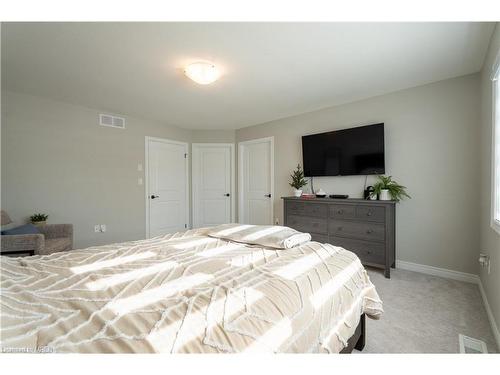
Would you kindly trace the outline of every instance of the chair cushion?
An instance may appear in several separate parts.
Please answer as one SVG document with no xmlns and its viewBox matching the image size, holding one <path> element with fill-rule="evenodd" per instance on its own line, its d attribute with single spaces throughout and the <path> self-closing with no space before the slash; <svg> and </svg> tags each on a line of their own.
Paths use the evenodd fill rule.
<svg viewBox="0 0 500 375">
<path fill-rule="evenodd" d="M 37 227 L 32 224 L 24 224 L 26 225 L 19 226 L 11 229 L 5 230 L 4 230 L 0 233 L 3 235 L 13 235 L 34 234 L 39 234 L 40 232 Z"/>
<path fill-rule="evenodd" d="M 46 239 L 45 240 L 45 247 L 42 255 L 46 255 L 58 252 L 69 250 L 71 249 L 71 239 L 66 237 L 60 237 L 62 238 Z"/>
<path fill-rule="evenodd" d="M 1 215 L 1 223 L 0 223 L 2 226 L 7 225 L 12 223 L 12 221 L 6 211 L 2 210 L 0 211 Z"/>
</svg>

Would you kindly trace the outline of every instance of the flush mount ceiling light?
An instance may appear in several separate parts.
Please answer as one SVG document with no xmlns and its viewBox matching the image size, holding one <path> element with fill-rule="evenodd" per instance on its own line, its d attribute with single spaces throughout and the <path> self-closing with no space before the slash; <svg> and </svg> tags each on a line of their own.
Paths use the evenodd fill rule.
<svg viewBox="0 0 500 375">
<path fill-rule="evenodd" d="M 198 62 L 188 65 L 184 70 L 184 72 L 187 77 L 199 84 L 206 85 L 214 82 L 220 77 L 220 73 L 216 66 L 212 63 L 208 62 Z"/>
</svg>

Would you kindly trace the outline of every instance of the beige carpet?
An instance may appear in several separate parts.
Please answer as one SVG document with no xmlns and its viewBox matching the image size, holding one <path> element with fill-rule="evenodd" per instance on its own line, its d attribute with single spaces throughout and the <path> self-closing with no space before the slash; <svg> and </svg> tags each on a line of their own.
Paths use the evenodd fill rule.
<svg viewBox="0 0 500 375">
<path fill-rule="evenodd" d="M 396 269 L 391 271 L 391 279 L 385 279 L 381 271 L 373 269 L 367 269 L 371 279 L 375 285 L 384 304 L 385 313 L 379 321 L 367 319 L 367 340 L 366 345 L 362 353 L 459 353 L 459 334 L 481 339 L 487 344 L 488 352 L 497 352 L 496 345 L 482 300 L 478 286 L 474 284 L 451 280 L 409 271 Z"/>
</svg>

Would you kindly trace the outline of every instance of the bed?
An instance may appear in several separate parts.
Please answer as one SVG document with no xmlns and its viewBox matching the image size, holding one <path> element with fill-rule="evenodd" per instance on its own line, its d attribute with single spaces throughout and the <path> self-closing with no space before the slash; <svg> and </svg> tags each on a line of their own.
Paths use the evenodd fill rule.
<svg viewBox="0 0 500 375">
<path fill-rule="evenodd" d="M 191 230 L 144 240 L 95 247 L 50 255 L 19 258 L 1 257 L 1 345 L 4 352 L 162 353 L 305 352 L 335 353 L 349 352 L 364 345 L 365 316 L 378 319 L 383 312 L 382 303 L 365 270 L 356 255 L 342 248 L 311 241 L 307 235 L 286 227 L 230 224 L 217 227 Z"/>
</svg>

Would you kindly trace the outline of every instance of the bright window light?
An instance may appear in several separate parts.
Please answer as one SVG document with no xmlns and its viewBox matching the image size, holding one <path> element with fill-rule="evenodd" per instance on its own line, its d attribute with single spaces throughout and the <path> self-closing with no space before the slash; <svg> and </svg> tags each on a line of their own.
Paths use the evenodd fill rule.
<svg viewBox="0 0 500 375">
<path fill-rule="evenodd" d="M 191 240 L 174 244 L 172 246 L 176 249 L 186 249 L 207 244 L 217 242 L 217 239 L 213 238 L 200 238 L 202 239 Z"/>
<path fill-rule="evenodd" d="M 492 211 L 491 225 L 500 235 L 500 78 L 500 67 L 497 67 L 496 71 L 493 77 L 493 126 L 492 133 L 493 131 L 492 156 Z"/>
<path fill-rule="evenodd" d="M 146 252 L 143 252 L 135 254 L 111 259 L 92 263 L 80 266 L 72 267 L 69 269 L 75 274 L 79 274 L 87 272 L 94 271 L 105 268 L 109 268 L 131 262 L 148 258 L 155 256 L 156 254 L 147 250 Z"/>
<path fill-rule="evenodd" d="M 211 303 L 207 311 L 197 311 L 186 316 L 184 323 L 180 328 L 181 321 L 179 320 L 166 326 L 152 333 L 147 337 L 147 341 L 151 343 L 157 352 L 176 352 L 191 341 L 203 335 L 207 329 L 212 329 L 217 325 L 230 320 L 248 310 L 250 306 L 263 298 L 263 293 L 252 288 L 246 288 L 233 291 L 227 299 L 225 297 L 217 299 Z M 174 342 L 168 340 L 174 337 Z"/>
<path fill-rule="evenodd" d="M 137 294 L 127 297 L 112 301 L 106 307 L 120 315 L 124 315 L 139 308 L 150 305 L 172 296 L 195 286 L 206 282 L 213 278 L 213 275 L 199 273 L 188 276 L 185 276 L 175 280 L 166 283 L 154 288 L 146 290 Z"/>
<path fill-rule="evenodd" d="M 144 267 L 131 271 L 117 274 L 94 281 L 86 283 L 86 287 L 89 289 L 94 291 L 99 290 L 104 290 L 110 287 L 115 286 L 119 284 L 131 281 L 162 272 L 166 270 L 172 269 L 178 266 L 177 262 L 168 261 L 146 267 Z"/>
<path fill-rule="evenodd" d="M 273 273 L 289 280 L 293 280 L 320 264 L 332 256 L 327 250 L 322 248 L 318 251 L 310 254 L 304 257 L 302 256 L 283 267 L 282 267 Z"/>
<path fill-rule="evenodd" d="M 265 259 L 265 249 L 264 251 L 260 250 L 262 251 L 256 251 L 246 254 L 232 258 L 228 263 L 230 266 L 237 267 L 246 267 L 253 264 L 256 264 Z"/>
<path fill-rule="evenodd" d="M 352 316 L 356 313 L 359 317 L 359 312 L 362 310 L 360 304 L 360 300 L 365 296 L 362 292 L 358 297 L 356 301 L 353 301 L 351 305 L 348 310 L 343 313 L 342 316 L 338 316 L 337 323 L 332 328 L 328 334 L 322 341 L 328 344 L 332 339 L 333 335 L 339 334 L 338 333 L 341 325 L 345 324 L 346 318 Z M 344 338 L 344 344 L 347 343 L 348 338 Z"/>
<path fill-rule="evenodd" d="M 268 228 L 267 228 L 248 235 L 244 237 L 245 242 L 246 241 L 253 241 L 268 235 L 279 232 L 287 228 L 280 226 L 273 226 Z"/>
<path fill-rule="evenodd" d="M 197 256 L 206 257 L 212 257 L 232 251 L 244 248 L 244 245 L 231 243 L 233 244 L 229 244 L 202 251 L 203 252 L 196 253 Z"/>
<path fill-rule="evenodd" d="M 256 226 L 254 225 L 240 225 L 225 229 L 224 229 L 215 233 L 215 235 L 224 236 L 225 236 L 242 231 Z"/>
<path fill-rule="evenodd" d="M 345 283 L 349 281 L 362 267 L 359 259 L 357 259 L 354 261 L 336 275 L 322 287 L 317 291 L 310 297 L 311 302 L 316 311 L 319 309 L 338 292 L 339 289 L 343 287 Z"/>
<path fill-rule="evenodd" d="M 275 324 L 266 332 L 261 336 L 254 341 L 251 345 L 246 348 L 244 352 L 276 352 L 279 348 L 292 334 L 292 329 L 291 322 L 289 318 L 284 318 Z"/>
</svg>

